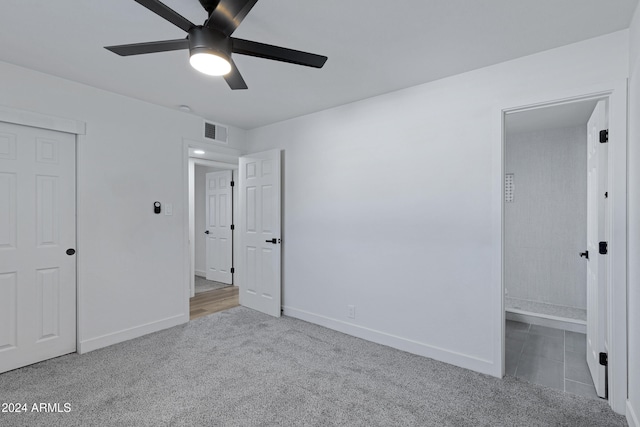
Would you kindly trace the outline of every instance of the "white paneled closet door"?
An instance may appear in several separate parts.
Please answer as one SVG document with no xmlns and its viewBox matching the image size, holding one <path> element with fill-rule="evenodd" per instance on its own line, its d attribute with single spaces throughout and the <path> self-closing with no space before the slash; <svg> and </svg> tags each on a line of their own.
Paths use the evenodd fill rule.
<svg viewBox="0 0 640 427">
<path fill-rule="evenodd" d="M 232 285 L 232 252 L 233 248 L 232 241 L 232 170 L 206 173 L 206 200 L 205 204 L 206 218 L 206 279 Z"/>
<path fill-rule="evenodd" d="M 0 373 L 76 351 L 76 264 L 75 247 L 76 243 L 75 170 L 75 135 L 0 122 Z"/>
</svg>

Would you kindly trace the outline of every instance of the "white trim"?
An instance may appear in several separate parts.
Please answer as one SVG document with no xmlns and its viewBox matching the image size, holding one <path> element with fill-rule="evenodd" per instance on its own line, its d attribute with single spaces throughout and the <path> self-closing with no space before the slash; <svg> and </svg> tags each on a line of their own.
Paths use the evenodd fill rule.
<svg viewBox="0 0 640 427">
<path fill-rule="evenodd" d="M 628 83 L 626 79 L 613 87 L 609 100 L 609 156 L 608 175 L 610 204 L 609 261 L 608 280 L 610 284 L 608 292 L 608 336 L 609 402 L 614 411 L 621 414 L 625 413 L 628 383 L 627 312 L 627 178 L 627 147 Z"/>
<path fill-rule="evenodd" d="M 196 269 L 195 271 L 194 269 L 194 275 L 199 277 L 206 278 L 206 271 Z"/>
<path fill-rule="evenodd" d="M 493 357 L 495 368 L 491 375 L 502 378 L 506 371 L 505 362 L 505 311 L 503 277 L 503 249 L 504 245 L 503 234 L 503 210 L 504 160 L 504 111 L 500 108 L 496 108 L 491 116 L 499 119 L 492 123 L 492 169 L 493 173 L 491 181 L 492 194 L 491 198 L 492 222 L 491 226 L 492 232 L 491 293 L 493 325 L 491 337 L 494 346 Z"/>
<path fill-rule="evenodd" d="M 505 103 L 494 109 L 492 128 L 493 141 L 492 148 L 492 210 L 493 214 L 492 233 L 493 237 L 492 290 L 494 305 L 494 315 L 493 340 L 496 365 L 502 365 L 501 375 L 504 375 L 504 323 L 505 319 L 503 275 L 503 237 L 504 205 L 503 201 L 504 149 L 505 145 L 504 130 L 504 118 L 506 114 L 538 108 L 592 99 L 609 98 L 609 164 L 610 234 L 609 246 L 610 250 L 609 289 L 607 314 L 609 357 L 609 403 L 614 411 L 621 414 L 625 412 L 627 393 L 627 282 L 626 274 L 627 256 L 626 244 L 627 236 L 627 79 L 605 84 L 600 84 L 585 88 L 549 93 L 524 100 Z"/>
<path fill-rule="evenodd" d="M 640 427 L 640 417 L 639 419 L 636 412 L 635 412 L 633 407 L 631 401 L 627 400 L 626 405 L 626 416 L 629 427 Z"/>
<path fill-rule="evenodd" d="M 84 135 L 86 132 L 86 126 L 85 122 L 68 119 L 16 109 L 4 106 L 0 106 L 0 122 L 4 122 L 56 131 L 78 135 Z"/>
<path fill-rule="evenodd" d="M 188 310 L 186 314 L 182 314 L 126 329 L 79 342 L 78 353 L 83 354 L 95 350 L 143 336 L 155 332 L 170 328 L 188 322 L 189 318 Z"/>
<path fill-rule="evenodd" d="M 283 306 L 283 314 L 353 336 L 369 341 L 411 353 L 482 373 L 491 375 L 495 368 L 492 361 L 461 353 L 455 352 L 384 332 L 360 326 L 339 320 L 291 307 Z"/>
</svg>

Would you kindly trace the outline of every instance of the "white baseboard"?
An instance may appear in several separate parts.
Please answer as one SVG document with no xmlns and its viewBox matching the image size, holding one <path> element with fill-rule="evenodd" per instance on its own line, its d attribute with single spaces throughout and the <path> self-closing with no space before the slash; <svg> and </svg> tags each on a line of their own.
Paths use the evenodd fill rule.
<svg viewBox="0 0 640 427">
<path fill-rule="evenodd" d="M 391 347 L 414 354 L 422 356 L 492 376 L 501 376 L 501 369 L 496 369 L 495 362 L 441 348 L 357 325 L 290 307 L 283 306 L 283 314 L 292 317 L 312 323 L 350 335 L 373 342 Z"/>
<path fill-rule="evenodd" d="M 168 318 L 108 334 L 85 340 L 79 342 L 77 353 L 82 354 L 122 342 L 143 336 L 144 335 L 162 330 L 185 323 L 189 321 L 189 315 L 181 314 Z"/>
<path fill-rule="evenodd" d="M 195 270 L 194 273 L 197 276 L 201 277 L 206 278 L 206 271 L 202 270 Z"/>
<path fill-rule="evenodd" d="M 626 416 L 629 427 L 640 427 L 640 419 L 634 409 L 630 400 L 626 400 Z"/>
</svg>

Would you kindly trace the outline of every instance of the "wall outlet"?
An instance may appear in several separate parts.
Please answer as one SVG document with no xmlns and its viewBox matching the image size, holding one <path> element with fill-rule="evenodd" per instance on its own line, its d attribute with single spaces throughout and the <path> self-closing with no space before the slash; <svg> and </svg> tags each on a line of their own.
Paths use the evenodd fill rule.
<svg viewBox="0 0 640 427">
<path fill-rule="evenodd" d="M 347 314 L 348 318 L 355 319 L 356 315 L 355 314 L 355 306 L 353 305 L 348 305 L 347 308 L 348 309 Z"/>
</svg>

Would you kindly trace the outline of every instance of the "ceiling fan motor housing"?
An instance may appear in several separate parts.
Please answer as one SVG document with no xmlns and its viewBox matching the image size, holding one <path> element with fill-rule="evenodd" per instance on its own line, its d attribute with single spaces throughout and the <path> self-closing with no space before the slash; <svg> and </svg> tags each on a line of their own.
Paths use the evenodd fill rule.
<svg viewBox="0 0 640 427">
<path fill-rule="evenodd" d="M 215 10 L 220 2 L 220 0 L 199 0 L 204 9 L 206 10 L 209 15 Z"/>
<path fill-rule="evenodd" d="M 230 60 L 232 48 L 232 44 L 231 39 L 220 32 L 216 30 L 201 26 L 197 26 L 188 31 L 188 35 L 190 54 L 193 55 L 197 53 L 213 53 L 219 56 L 223 56 L 228 60 Z"/>
</svg>

